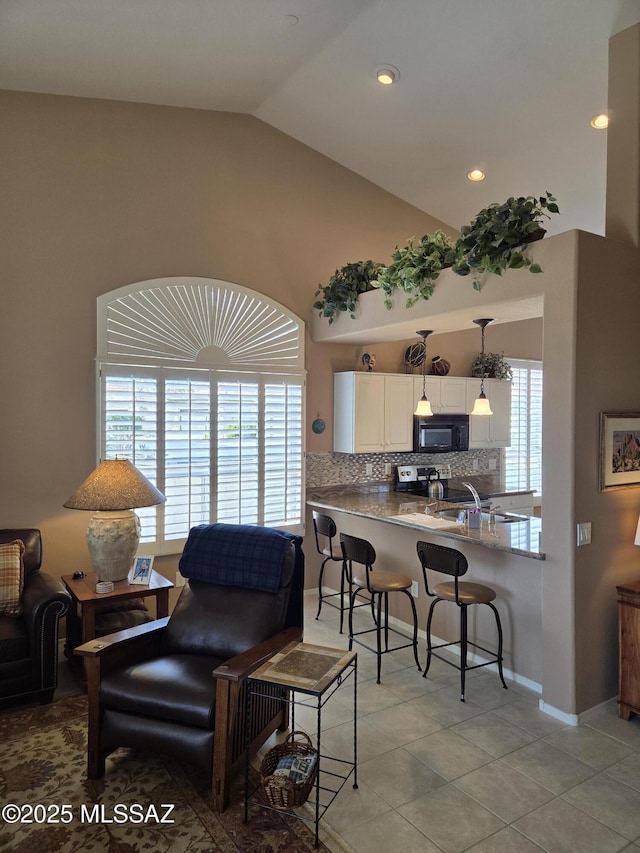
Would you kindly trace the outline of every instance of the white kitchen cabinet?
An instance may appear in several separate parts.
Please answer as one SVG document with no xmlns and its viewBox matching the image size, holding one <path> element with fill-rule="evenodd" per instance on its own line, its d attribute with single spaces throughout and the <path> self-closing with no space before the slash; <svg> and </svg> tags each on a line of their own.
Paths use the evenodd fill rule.
<svg viewBox="0 0 640 853">
<path fill-rule="evenodd" d="M 485 379 L 484 384 L 485 395 L 489 400 L 493 416 L 470 416 L 470 449 L 479 448 L 494 448 L 510 446 L 511 398 L 511 383 L 506 380 Z M 470 413 L 473 407 L 475 399 L 480 395 L 481 379 L 469 378 L 466 382 L 466 412 Z"/>
<path fill-rule="evenodd" d="M 498 495 L 491 497 L 489 503 L 491 508 L 523 514 L 534 515 L 533 493 L 526 493 L 515 495 Z"/>
<path fill-rule="evenodd" d="M 383 374 L 368 372 L 345 372 L 334 374 L 334 451 L 348 453 L 393 452 L 410 451 L 413 446 L 413 413 L 416 402 L 414 391 L 414 377 L 406 374 Z"/>
<path fill-rule="evenodd" d="M 467 379 L 463 377 L 451 377 L 425 376 L 426 394 L 431 404 L 433 414 L 460 414 L 466 412 L 466 387 Z M 414 376 L 416 401 L 420 399 L 422 395 L 423 382 L 422 377 Z"/>
</svg>

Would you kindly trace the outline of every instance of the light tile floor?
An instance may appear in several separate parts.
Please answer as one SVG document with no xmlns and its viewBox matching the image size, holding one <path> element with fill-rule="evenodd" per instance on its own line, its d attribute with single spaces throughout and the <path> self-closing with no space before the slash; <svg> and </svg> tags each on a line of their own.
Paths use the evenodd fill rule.
<svg viewBox="0 0 640 853">
<path fill-rule="evenodd" d="M 466 703 L 459 702 L 459 673 L 440 661 L 434 659 L 427 680 L 416 669 L 410 649 L 383 656 L 382 684 L 377 685 L 375 655 L 355 644 L 358 657 L 358 790 L 347 783 L 321 820 L 338 846 L 355 853 L 526 853 L 544 850 L 553 853 L 640 853 L 640 717 L 624 723 L 618 716 L 615 699 L 590 713 L 586 722 L 577 727 L 566 726 L 538 710 L 538 696 L 511 681 L 504 691 L 495 672 L 480 670 L 468 676 Z M 338 690 L 322 710 L 322 753 L 351 756 L 353 739 L 352 690 Z M 315 620 L 317 597 L 308 593 L 305 599 L 305 642 L 348 648 L 347 634 L 339 635 L 339 611 L 324 605 L 319 622 Z M 60 683 L 55 699 L 78 692 L 78 683 L 61 654 Z M 296 726 L 314 734 L 316 727 L 315 711 L 296 710 Z M 421 647 L 420 660 L 423 665 L 425 653 Z M 365 619 L 366 608 L 356 616 Z"/>
<path fill-rule="evenodd" d="M 417 671 L 410 649 L 383 656 L 382 684 L 375 684 L 375 654 L 355 645 L 358 657 L 358 790 L 347 783 L 322 819 L 354 853 L 463 853 L 532 853 L 541 849 L 553 853 L 606 853 L 616 851 L 640 851 L 640 718 L 625 722 L 618 718 L 615 699 L 590 713 L 580 727 L 567 726 L 538 710 L 538 695 L 508 680 L 509 689 L 504 691 L 496 673 L 483 669 L 469 675 L 465 703 L 459 702 L 459 672 L 435 659 L 427 680 Z M 322 752 L 350 755 L 352 739 L 352 691 L 338 691 L 323 709 Z M 317 597 L 308 594 L 305 601 L 305 642 L 347 648 L 348 638 L 338 633 L 339 611 L 324 605 L 319 622 L 315 620 Z M 295 722 L 310 733 L 315 732 L 315 712 L 299 711 Z M 421 665 L 426 654 L 421 647 Z"/>
</svg>

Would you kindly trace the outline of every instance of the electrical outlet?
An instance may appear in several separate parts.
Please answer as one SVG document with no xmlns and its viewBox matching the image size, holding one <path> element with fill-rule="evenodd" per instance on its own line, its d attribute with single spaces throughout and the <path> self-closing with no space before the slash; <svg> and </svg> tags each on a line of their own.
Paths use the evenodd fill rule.
<svg viewBox="0 0 640 853">
<path fill-rule="evenodd" d="M 476 473 L 479 469 L 479 465 L 478 460 L 479 459 L 475 458 L 472 461 L 472 470 Z"/>
<path fill-rule="evenodd" d="M 175 583 L 175 587 L 178 588 L 183 587 L 185 584 L 185 579 L 182 575 L 179 570 L 176 572 Z"/>
<path fill-rule="evenodd" d="M 373 473 L 373 468 L 372 463 L 366 463 L 365 467 L 365 471 L 366 475 L 372 475 Z"/>
<path fill-rule="evenodd" d="M 391 463 L 385 463 L 384 469 L 385 475 L 387 475 L 391 473 L 391 467 L 392 469 Z"/>
<path fill-rule="evenodd" d="M 489 458 L 489 470 L 496 470 L 497 468 L 497 461 L 495 458 L 491 458 L 490 460 Z"/>
<path fill-rule="evenodd" d="M 413 580 L 415 581 L 412 581 L 411 590 L 411 594 L 414 598 L 418 598 L 419 590 L 419 588 L 418 581 Z"/>
</svg>

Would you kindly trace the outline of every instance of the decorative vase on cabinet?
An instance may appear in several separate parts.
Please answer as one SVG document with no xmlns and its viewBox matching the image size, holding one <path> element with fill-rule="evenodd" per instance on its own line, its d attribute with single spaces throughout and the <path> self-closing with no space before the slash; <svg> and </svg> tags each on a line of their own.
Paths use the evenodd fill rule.
<svg viewBox="0 0 640 853">
<path fill-rule="evenodd" d="M 441 376 L 445 376 L 449 374 L 450 368 L 450 363 L 439 355 L 432 358 L 432 374 Z"/>
</svg>

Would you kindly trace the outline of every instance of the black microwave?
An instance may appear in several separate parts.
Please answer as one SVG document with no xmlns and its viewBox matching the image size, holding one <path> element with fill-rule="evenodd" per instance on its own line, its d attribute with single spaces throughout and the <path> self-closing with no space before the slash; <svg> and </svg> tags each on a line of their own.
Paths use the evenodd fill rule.
<svg viewBox="0 0 640 853">
<path fill-rule="evenodd" d="M 469 415 L 464 414 L 448 415 L 439 414 L 428 417 L 414 416 L 414 431 L 413 452 L 438 453 L 465 451 L 469 451 Z"/>
</svg>

